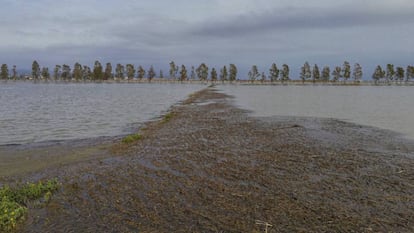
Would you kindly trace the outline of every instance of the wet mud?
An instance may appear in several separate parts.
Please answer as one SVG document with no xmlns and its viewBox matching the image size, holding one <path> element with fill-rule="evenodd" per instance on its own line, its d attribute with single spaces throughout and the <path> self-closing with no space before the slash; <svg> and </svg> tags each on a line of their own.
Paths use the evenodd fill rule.
<svg viewBox="0 0 414 233">
<path fill-rule="evenodd" d="M 31 208 L 26 224 L 20 228 L 19 232 L 264 232 L 266 223 L 271 225 L 267 232 L 414 232 L 414 148 L 411 142 L 401 140 L 390 132 L 329 119 L 295 118 L 251 118 L 247 112 L 232 105 L 231 97 L 210 88 L 193 95 L 181 105 L 172 107 L 170 118 L 147 124 L 140 132 L 144 138 L 128 146 L 114 143 L 109 150 L 110 156 L 64 165 L 34 173 L 26 178 L 39 178 L 58 177 L 63 186 L 46 208 Z"/>
</svg>

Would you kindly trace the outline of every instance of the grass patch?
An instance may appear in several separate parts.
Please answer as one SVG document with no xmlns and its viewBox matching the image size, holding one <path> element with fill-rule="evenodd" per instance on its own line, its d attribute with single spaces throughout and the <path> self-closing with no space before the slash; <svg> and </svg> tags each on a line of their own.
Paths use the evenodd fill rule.
<svg viewBox="0 0 414 233">
<path fill-rule="evenodd" d="M 27 204 L 31 201 L 40 200 L 46 203 L 49 202 L 53 192 L 54 192 L 61 186 L 57 180 L 58 179 L 53 179 L 46 182 L 39 181 L 38 183 L 28 183 L 20 187 L 12 188 L 6 185 L 0 188 L 0 232 L 8 232 L 12 231 L 16 228 L 18 223 L 23 222 L 27 213 Z"/>
<path fill-rule="evenodd" d="M 165 114 L 163 118 L 163 122 L 167 122 L 171 120 L 173 116 L 173 114 L 174 113 L 170 112 L 166 114 Z"/>
<path fill-rule="evenodd" d="M 129 135 L 125 137 L 122 139 L 122 143 L 124 143 L 128 144 L 142 139 L 142 135 L 140 134 L 131 134 L 133 135 Z"/>
</svg>

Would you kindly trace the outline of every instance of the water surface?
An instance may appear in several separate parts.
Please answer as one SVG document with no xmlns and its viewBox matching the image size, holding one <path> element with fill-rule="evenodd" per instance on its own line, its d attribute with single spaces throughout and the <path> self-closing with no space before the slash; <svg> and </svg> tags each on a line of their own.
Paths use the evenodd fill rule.
<svg viewBox="0 0 414 233">
<path fill-rule="evenodd" d="M 293 116 L 314 117 L 333 118 L 351 122 L 395 131 L 400 133 L 409 138 L 414 139 L 414 88 L 407 86 L 247 86 L 239 85 L 237 86 L 221 86 L 218 88 L 228 94 L 235 96 L 235 103 L 239 106 L 245 109 L 252 110 L 252 115 L 265 117 L 270 116 Z"/>
<path fill-rule="evenodd" d="M 80 139 L 104 136 L 112 136 L 130 133 L 137 125 L 160 115 L 172 105 L 186 98 L 189 94 L 205 87 L 200 85 L 172 84 L 51 84 L 16 83 L 0 83 L 0 145 L 11 144 L 22 144 L 56 140 Z"/>
</svg>

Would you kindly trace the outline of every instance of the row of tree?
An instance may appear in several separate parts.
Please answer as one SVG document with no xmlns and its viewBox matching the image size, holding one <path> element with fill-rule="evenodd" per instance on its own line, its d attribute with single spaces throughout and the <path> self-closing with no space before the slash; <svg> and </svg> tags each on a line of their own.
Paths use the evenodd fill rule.
<svg viewBox="0 0 414 233">
<path fill-rule="evenodd" d="M 149 82 L 156 77 L 164 79 L 163 70 L 159 71 L 158 76 L 152 65 L 147 71 L 141 66 L 136 67 L 132 64 L 123 65 L 117 64 L 114 71 L 111 63 L 106 63 L 104 68 L 99 61 L 95 61 L 93 68 L 76 62 L 72 68 L 66 64 L 55 66 L 52 75 L 49 71 L 48 67 L 41 67 L 36 60 L 32 64 L 31 78 L 35 80 L 45 80 L 84 81 L 89 80 L 93 81 L 110 80 L 132 80 L 136 79 L 140 80 L 147 78 Z M 210 71 L 208 66 L 204 62 L 197 67 L 191 66 L 189 75 L 185 65 L 178 66 L 173 62 L 169 62 L 169 79 L 182 81 L 191 80 L 210 81 L 214 82 L 219 81 L 223 82 L 228 81 L 232 82 L 236 80 L 238 71 L 236 65 L 232 64 L 228 66 L 224 66 L 218 71 L 213 67 Z M 349 62 L 345 61 L 342 66 L 335 66 L 331 73 L 330 66 L 324 66 L 321 71 L 316 63 L 311 69 L 311 65 L 307 62 L 301 67 L 300 78 L 303 82 L 307 81 L 320 82 L 326 82 L 330 81 L 334 82 L 342 80 L 345 82 L 352 78 L 356 82 L 360 82 L 363 75 L 362 68 L 359 63 L 355 63 L 352 70 Z M 395 67 L 389 63 L 384 71 L 381 66 L 377 66 L 372 77 L 375 82 L 384 82 L 401 81 L 414 79 L 414 67 L 409 65 L 405 71 L 402 67 Z M 268 75 L 264 72 L 260 73 L 257 66 L 254 64 L 248 73 L 249 80 L 252 82 L 259 80 L 263 82 L 267 80 L 271 82 L 282 81 L 282 82 L 290 80 L 290 72 L 289 65 L 283 64 L 280 70 L 274 62 L 269 69 Z M 18 79 L 17 70 L 16 66 L 13 67 L 10 75 L 7 64 L 2 64 L 0 74 L 0 79 Z"/>
<path fill-rule="evenodd" d="M 352 78 L 354 82 L 361 82 L 363 75 L 362 67 L 359 63 L 355 63 L 352 70 L 349 62 L 345 61 L 342 66 L 335 66 L 331 73 L 330 66 L 324 66 L 321 72 L 317 63 L 311 68 L 310 64 L 307 62 L 301 67 L 300 78 L 303 82 L 307 81 L 320 82 L 326 82 L 330 81 L 335 82 L 343 80 L 345 83 Z M 379 64 L 373 73 L 372 78 L 376 83 L 382 81 L 387 83 L 395 81 L 399 82 L 406 81 L 414 80 L 414 66 L 408 66 L 405 71 L 403 67 L 397 67 L 394 69 L 394 64 L 387 64 L 386 70 L 383 70 Z M 289 69 L 287 65 L 283 65 L 282 71 L 278 69 L 276 64 L 273 63 L 269 71 L 269 80 L 272 82 L 280 80 L 283 81 L 289 80 Z M 265 72 L 259 73 L 257 66 L 254 64 L 248 74 L 249 80 L 253 82 L 257 80 L 264 81 L 267 79 Z M 280 79 L 278 78 L 280 73 Z"/>
<path fill-rule="evenodd" d="M 394 82 L 401 82 L 405 80 L 408 81 L 412 79 L 414 79 L 414 66 L 408 66 L 406 70 L 405 71 L 403 67 L 396 67 L 395 69 L 393 64 L 387 64 L 386 69 L 387 70 L 383 70 L 383 69 L 379 64 L 376 68 L 372 76 L 372 77 L 375 82 L 375 83 L 382 82 L 387 82 L 385 83 Z"/>
</svg>

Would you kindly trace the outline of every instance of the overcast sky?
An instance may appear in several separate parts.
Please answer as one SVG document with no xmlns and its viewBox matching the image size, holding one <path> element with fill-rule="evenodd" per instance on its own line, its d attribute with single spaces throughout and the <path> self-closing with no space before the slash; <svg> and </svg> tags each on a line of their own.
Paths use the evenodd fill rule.
<svg viewBox="0 0 414 233">
<path fill-rule="evenodd" d="M 176 64 L 195 65 L 205 62 L 211 67 L 220 67 L 231 62 L 239 66 L 240 76 L 244 76 L 250 66 L 256 63 L 263 72 L 275 61 L 280 67 L 283 63 L 289 64 L 295 75 L 305 60 L 312 64 L 335 66 L 342 64 L 344 60 L 361 63 L 365 72 L 371 74 L 372 67 L 377 64 L 393 63 L 405 67 L 409 64 L 414 64 L 414 0 L 219 0 L 120 0 L 116 1 L 102 0 L 0 0 L 0 63 L 14 64 L 22 68 L 30 68 L 33 60 L 37 59 L 41 66 L 54 67 L 55 64 L 73 64 L 78 61 L 83 64 L 92 65 L 94 61 L 141 65 L 148 66 L 152 64 L 166 73 L 169 61 L 174 60 Z"/>
</svg>

